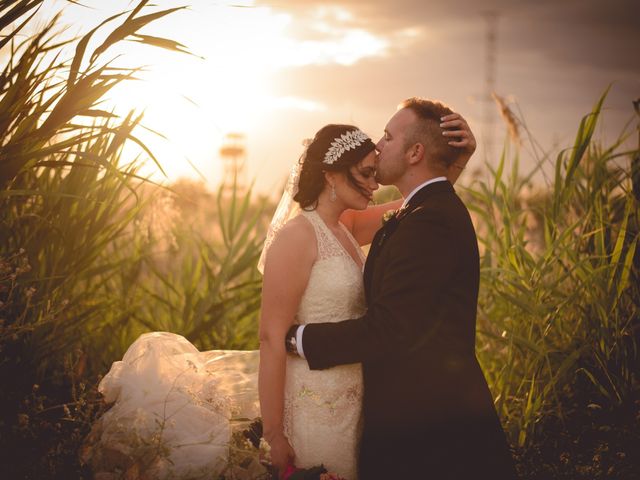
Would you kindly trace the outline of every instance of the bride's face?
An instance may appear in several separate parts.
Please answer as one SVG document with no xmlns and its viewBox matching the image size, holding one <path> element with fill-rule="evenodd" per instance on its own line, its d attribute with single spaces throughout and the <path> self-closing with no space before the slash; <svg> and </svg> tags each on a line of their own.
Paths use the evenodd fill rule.
<svg viewBox="0 0 640 480">
<path fill-rule="evenodd" d="M 373 192 L 378 189 L 378 184 L 375 179 L 376 155 L 375 149 L 356 165 L 350 167 L 350 173 L 361 188 L 358 188 L 350 181 L 346 174 L 340 173 L 336 179 L 335 187 L 337 196 L 344 204 L 346 208 L 362 210 L 366 208 L 372 200 Z"/>
</svg>

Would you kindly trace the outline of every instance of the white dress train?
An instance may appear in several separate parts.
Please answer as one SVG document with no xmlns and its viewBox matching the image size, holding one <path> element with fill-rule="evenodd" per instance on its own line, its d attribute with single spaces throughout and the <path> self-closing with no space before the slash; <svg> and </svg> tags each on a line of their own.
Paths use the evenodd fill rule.
<svg viewBox="0 0 640 480">
<path fill-rule="evenodd" d="M 141 335 L 129 348 L 122 360 L 114 363 L 98 387 L 106 402 L 114 404 L 95 424 L 84 449 L 83 458 L 96 473 L 109 472 L 128 470 L 137 478 L 162 479 L 215 479 L 223 473 L 229 473 L 230 445 L 234 419 L 252 419 L 260 415 L 257 391 L 258 351 L 200 351 L 182 336 L 166 332 L 154 332 Z M 267 471 L 259 464 L 256 451 L 255 461 L 236 470 L 234 478 L 251 479 L 259 477 Z"/>
</svg>

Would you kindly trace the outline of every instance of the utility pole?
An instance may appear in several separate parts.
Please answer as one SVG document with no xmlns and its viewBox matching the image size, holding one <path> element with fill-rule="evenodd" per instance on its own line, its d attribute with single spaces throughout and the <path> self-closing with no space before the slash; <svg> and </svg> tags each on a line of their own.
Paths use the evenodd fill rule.
<svg viewBox="0 0 640 480">
<path fill-rule="evenodd" d="M 231 193 L 234 188 L 241 193 L 245 191 L 246 187 L 246 138 L 243 133 L 233 132 L 225 135 L 219 152 L 223 165 L 223 170 L 222 187 L 225 193 Z"/>
<path fill-rule="evenodd" d="M 494 154 L 496 117 L 495 112 L 496 108 L 494 100 L 492 96 L 496 89 L 497 65 L 497 42 L 498 12 L 494 10 L 484 12 L 483 16 L 485 20 L 486 30 L 485 38 L 484 89 L 482 101 L 483 109 L 482 114 L 483 122 L 483 126 L 481 134 L 484 147 L 484 152 L 485 160 L 490 163 Z"/>
</svg>

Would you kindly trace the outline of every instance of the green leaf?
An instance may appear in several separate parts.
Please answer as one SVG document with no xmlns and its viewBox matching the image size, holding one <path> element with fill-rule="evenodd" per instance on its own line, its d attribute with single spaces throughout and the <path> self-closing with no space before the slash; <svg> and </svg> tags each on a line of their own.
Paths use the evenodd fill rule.
<svg viewBox="0 0 640 480">
<path fill-rule="evenodd" d="M 135 11 L 129 16 L 121 26 L 116 28 L 93 53 L 91 59 L 92 62 L 112 45 L 123 40 L 128 36 L 137 34 L 138 30 L 150 23 L 174 12 L 187 8 L 186 6 L 182 6 L 169 9 L 135 18 L 132 17 L 137 12 Z M 139 9 L 148 2 L 144 0 L 138 5 L 137 9 Z"/>
<path fill-rule="evenodd" d="M 67 81 L 67 89 L 71 88 L 75 83 L 88 43 L 95 32 L 107 23 L 125 14 L 124 12 L 113 15 L 105 20 L 86 34 L 78 43 L 76 47 L 75 55 L 72 61 Z"/>
<path fill-rule="evenodd" d="M 188 50 L 186 46 L 176 41 L 169 39 L 139 34 L 135 34 L 133 39 L 130 40 L 133 41 L 157 47 L 177 52 L 191 54 Z"/>
</svg>

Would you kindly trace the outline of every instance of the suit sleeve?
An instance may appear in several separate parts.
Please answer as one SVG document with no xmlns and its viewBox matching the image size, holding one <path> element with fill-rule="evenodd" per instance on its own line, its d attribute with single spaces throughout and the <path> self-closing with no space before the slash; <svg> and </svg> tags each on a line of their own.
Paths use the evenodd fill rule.
<svg viewBox="0 0 640 480">
<path fill-rule="evenodd" d="M 333 323 L 308 324 L 305 328 L 302 341 L 305 355 L 311 369 L 324 369 L 337 365 L 370 361 L 390 353 L 413 348 L 426 342 L 434 335 L 442 318 L 439 312 L 439 299 L 443 286 L 450 281 L 455 264 L 455 235 L 449 223 L 436 212 L 430 212 L 425 209 L 414 213 L 404 220 L 386 247 L 391 248 L 383 276 L 380 290 L 364 317 Z"/>
</svg>

